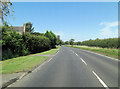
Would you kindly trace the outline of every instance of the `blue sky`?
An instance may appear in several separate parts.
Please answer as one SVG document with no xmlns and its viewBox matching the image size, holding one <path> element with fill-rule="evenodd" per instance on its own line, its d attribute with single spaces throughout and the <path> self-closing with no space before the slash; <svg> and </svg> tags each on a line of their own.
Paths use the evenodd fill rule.
<svg viewBox="0 0 120 89">
<path fill-rule="evenodd" d="M 77 41 L 82 41 L 86 40 L 99 38 L 103 39 L 104 38 L 108 38 L 117 37 L 118 31 L 117 27 L 118 27 L 117 23 L 118 19 L 118 3 L 116 2 L 74 2 L 51 2 L 15 2 L 14 1 L 13 6 L 15 13 L 14 12 L 14 17 L 10 17 L 9 22 L 14 26 L 21 26 L 25 23 L 28 22 L 32 22 L 36 32 L 45 33 L 47 29 L 48 30 L 52 30 L 55 34 L 60 35 L 62 40 L 65 41 L 70 40 L 68 39 L 74 38 L 76 42 Z"/>
</svg>

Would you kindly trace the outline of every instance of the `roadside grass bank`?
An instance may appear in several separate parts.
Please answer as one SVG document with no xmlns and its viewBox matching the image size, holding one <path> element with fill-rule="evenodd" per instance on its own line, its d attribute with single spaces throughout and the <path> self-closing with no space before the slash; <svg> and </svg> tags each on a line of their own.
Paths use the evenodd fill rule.
<svg viewBox="0 0 120 89">
<path fill-rule="evenodd" d="M 67 47 L 70 47 L 77 48 L 90 51 L 94 52 L 105 55 L 106 56 L 107 56 L 118 59 L 119 56 L 120 58 L 120 55 L 118 49 L 107 48 L 93 47 L 86 46 L 82 46 L 72 45 L 74 46 L 67 45 Z"/>
<path fill-rule="evenodd" d="M 49 56 L 33 56 L 36 55 L 42 55 L 40 54 L 44 55 L 42 54 L 52 55 L 56 53 L 60 48 L 60 46 L 58 46 L 54 49 L 51 49 L 51 50 L 40 53 L 39 53 L 32 55 L 24 56 L 11 59 L 3 61 L 2 62 L 0 65 L 2 65 L 2 69 L 0 71 L 2 71 L 2 74 L 9 74 L 13 73 L 24 72 L 28 71 L 33 68 L 45 61 L 45 60 L 49 58 Z"/>
</svg>

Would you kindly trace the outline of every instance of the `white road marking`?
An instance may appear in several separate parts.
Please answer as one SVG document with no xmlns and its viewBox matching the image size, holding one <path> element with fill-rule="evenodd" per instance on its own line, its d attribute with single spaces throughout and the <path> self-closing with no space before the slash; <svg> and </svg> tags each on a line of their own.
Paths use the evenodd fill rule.
<svg viewBox="0 0 120 89">
<path fill-rule="evenodd" d="M 81 58 L 80 58 L 85 65 L 87 65 L 87 63 Z"/>
<path fill-rule="evenodd" d="M 59 51 L 55 54 L 56 56 L 59 52 Z"/>
<path fill-rule="evenodd" d="M 51 57 L 47 62 L 49 62 L 53 59 Z"/>
<path fill-rule="evenodd" d="M 22 79 L 26 74 L 25 72 L 22 76 L 21 75 L 19 79 Z"/>
<path fill-rule="evenodd" d="M 80 58 L 85 65 L 87 65 L 87 63 L 81 58 Z M 70 50 L 74 53 L 78 56 L 77 52 L 76 54 L 73 50 Z"/>
<path fill-rule="evenodd" d="M 55 55 L 47 61 L 43 62 L 40 66 L 33 70 L 34 71 L 38 70 L 40 68 L 48 62 L 50 62 L 51 61 L 53 57 L 59 53 L 59 50 Z M 6 87 L 10 87 L 17 82 L 23 78 L 26 74 L 25 72 L 22 76 L 19 76 L 21 77 L 17 80 L 16 81 L 16 82 L 11 84 L 8 86 Z"/>
<path fill-rule="evenodd" d="M 77 57 L 79 55 L 75 53 Z"/>
<path fill-rule="evenodd" d="M 42 63 L 39 67 L 43 67 L 41 66 L 45 65 L 46 62 Z"/>
<path fill-rule="evenodd" d="M 107 85 L 101 80 L 103 79 L 99 79 L 101 78 L 93 71 L 92 70 L 93 73 L 97 78 L 103 86 L 107 89 L 109 89 Z"/>
<path fill-rule="evenodd" d="M 70 50 L 74 53 L 76 53 L 72 50 Z"/>
</svg>

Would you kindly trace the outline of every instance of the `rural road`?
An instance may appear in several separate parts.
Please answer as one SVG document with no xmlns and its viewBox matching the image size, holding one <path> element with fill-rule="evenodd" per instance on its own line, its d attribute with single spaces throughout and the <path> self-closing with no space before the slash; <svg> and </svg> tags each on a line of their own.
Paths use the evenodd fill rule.
<svg viewBox="0 0 120 89">
<path fill-rule="evenodd" d="M 36 69 L 31 73 L 26 76 L 22 79 L 16 82 L 10 86 L 8 87 L 108 87 L 107 89 L 110 87 L 118 87 L 118 60 L 111 59 L 106 57 L 95 54 L 85 51 L 76 48 L 64 47 L 66 46 L 61 46 L 61 48 L 57 54 L 51 59 L 48 61 L 47 61 L 41 66 Z"/>
</svg>

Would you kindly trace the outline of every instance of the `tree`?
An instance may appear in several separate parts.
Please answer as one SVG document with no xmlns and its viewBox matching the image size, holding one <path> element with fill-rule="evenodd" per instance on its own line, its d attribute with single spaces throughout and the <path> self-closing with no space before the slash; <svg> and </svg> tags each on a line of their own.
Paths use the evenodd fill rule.
<svg viewBox="0 0 120 89">
<path fill-rule="evenodd" d="M 61 39 L 59 45 L 60 43 L 60 47 L 63 43 L 64 46 L 64 43 Z"/>
<path fill-rule="evenodd" d="M 73 45 L 74 41 L 74 39 L 70 39 L 69 41 L 70 45 Z"/>
<path fill-rule="evenodd" d="M 60 35 L 57 35 L 57 39 L 56 44 L 59 45 L 60 45 Z"/>
<path fill-rule="evenodd" d="M 51 36 L 52 34 L 53 39 L 53 43 L 54 47 L 55 47 L 57 39 L 55 34 L 51 31 L 50 32 Z"/>
<path fill-rule="evenodd" d="M 81 42 L 81 45 L 92 46 L 100 47 L 105 48 L 118 48 L 119 43 L 118 42 L 118 38 L 114 38 L 100 39 L 98 38 L 94 40 L 91 39 L 86 41 Z"/>
<path fill-rule="evenodd" d="M 28 33 L 24 33 L 23 36 L 24 41 L 26 45 L 26 46 L 31 53 L 35 53 L 44 51 L 49 49 L 50 47 L 50 42 L 49 38 L 45 37 L 46 36 L 35 35 Z"/>
<path fill-rule="evenodd" d="M 33 33 L 34 29 L 34 27 L 32 27 L 33 25 L 31 22 L 27 22 L 25 25 L 25 32 Z"/>
<path fill-rule="evenodd" d="M 67 41 L 65 41 L 65 44 L 68 45 L 70 43 Z"/>
<path fill-rule="evenodd" d="M 1 59 L 4 59 L 5 57 L 5 59 L 19 56 L 24 55 L 26 55 L 28 52 L 26 48 L 25 49 L 25 45 L 22 38 L 22 35 L 21 35 L 15 31 L 8 32 L 8 31 L 10 28 L 6 26 L 3 26 L 2 29 L 2 52 L 3 50 L 2 54 L 3 58 Z"/>
<path fill-rule="evenodd" d="M 32 34 L 38 36 L 44 36 L 45 34 L 44 33 L 34 32 L 30 34 Z"/>
<path fill-rule="evenodd" d="M 78 40 L 77 45 L 81 45 L 81 42 L 79 41 Z"/>
<path fill-rule="evenodd" d="M 0 10 L 1 17 L 3 22 L 8 22 L 6 21 L 8 20 L 5 21 L 5 19 L 8 15 L 12 15 L 13 17 L 13 12 L 14 12 L 12 8 L 12 2 L 9 1 L 11 0 L 0 0 L 0 7 L 1 5 Z"/>
<path fill-rule="evenodd" d="M 56 44 L 56 39 L 57 41 L 56 36 L 52 31 L 48 31 L 48 29 L 45 34 L 45 36 L 49 38 L 51 42 L 51 47 L 53 48 L 57 47 L 55 46 Z"/>
</svg>

